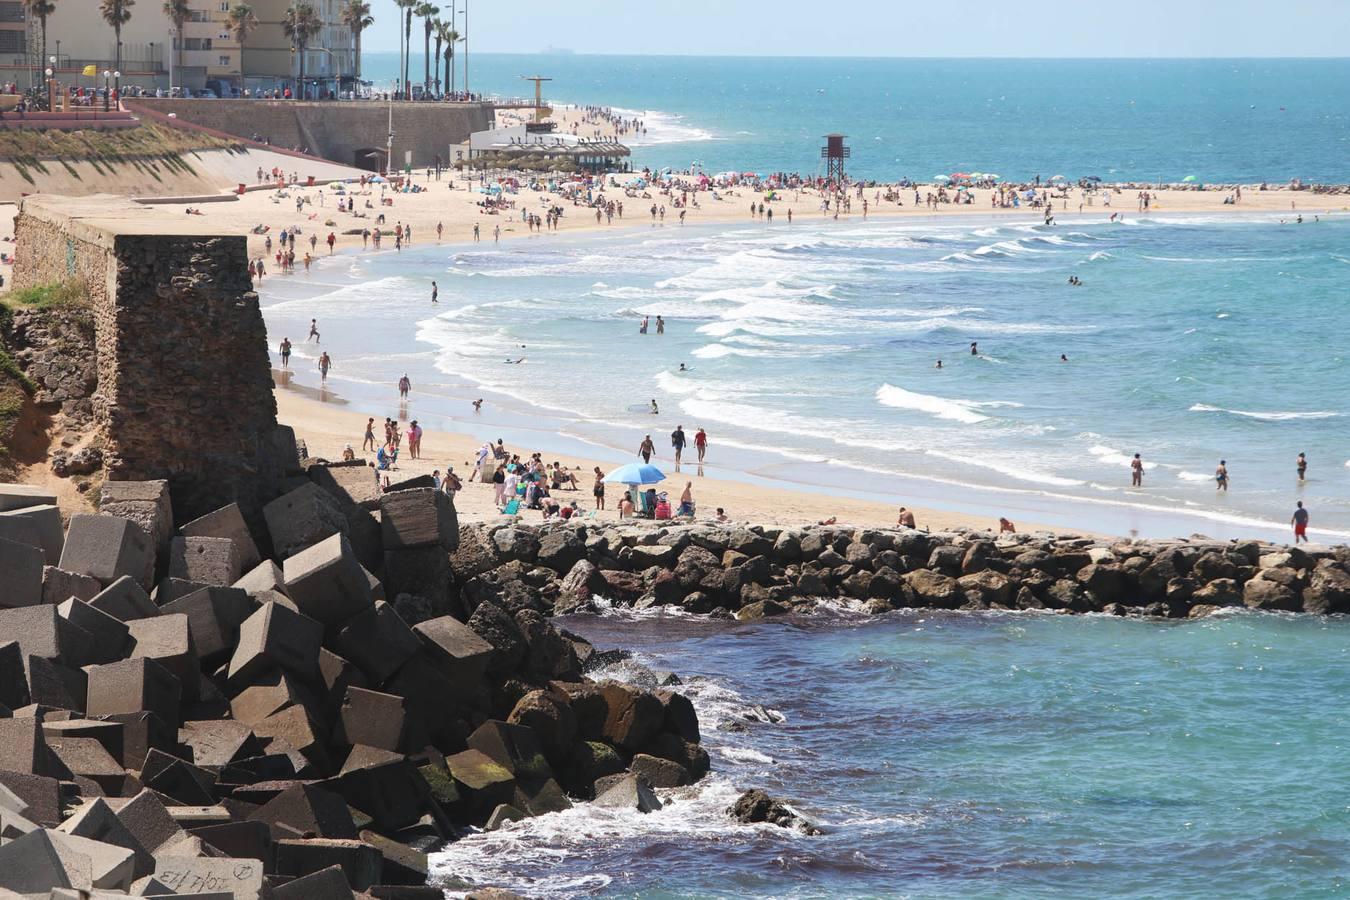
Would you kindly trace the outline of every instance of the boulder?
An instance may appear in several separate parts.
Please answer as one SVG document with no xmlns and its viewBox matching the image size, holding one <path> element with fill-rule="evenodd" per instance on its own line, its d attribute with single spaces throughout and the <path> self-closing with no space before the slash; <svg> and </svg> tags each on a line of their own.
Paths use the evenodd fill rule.
<svg viewBox="0 0 1350 900">
<path fill-rule="evenodd" d="M 1248 581 L 1243 588 L 1243 602 L 1248 608 L 1266 610 L 1299 611 L 1302 607 L 1302 602 L 1298 592 L 1286 585 L 1266 577 L 1264 571 L 1261 575 Z"/>
<path fill-rule="evenodd" d="M 921 608 L 955 609 L 965 600 L 959 585 L 955 578 L 940 573 L 931 569 L 919 569 L 903 575 L 903 580 L 913 593 L 915 601 Z"/>
<path fill-rule="evenodd" d="M 762 790 L 756 789 L 744 792 L 726 812 L 734 819 L 745 824 L 767 823 L 786 828 L 793 828 L 810 835 L 819 835 L 821 831 L 798 814 L 782 801 L 772 797 Z"/>
<path fill-rule="evenodd" d="M 1350 612 L 1350 572 L 1342 565 L 1332 560 L 1320 560 L 1310 575 L 1307 587 L 1303 591 L 1303 610 L 1310 613 L 1327 614 Z"/>
<path fill-rule="evenodd" d="M 601 791 L 597 790 L 597 796 L 593 802 L 597 807 L 616 809 L 634 809 L 644 814 L 662 809 L 662 803 L 647 783 L 638 774 L 629 774 L 619 778 Z"/>
</svg>

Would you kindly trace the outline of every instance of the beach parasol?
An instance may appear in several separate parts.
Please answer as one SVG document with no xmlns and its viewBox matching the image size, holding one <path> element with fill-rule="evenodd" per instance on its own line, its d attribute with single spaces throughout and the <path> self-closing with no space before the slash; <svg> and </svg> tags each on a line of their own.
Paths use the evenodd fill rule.
<svg viewBox="0 0 1350 900">
<path fill-rule="evenodd" d="M 1197 177 L 1194 175 L 1188 175 L 1181 180 L 1185 183 L 1189 183 L 1197 181 Z"/>
<path fill-rule="evenodd" d="M 951 181 L 950 177 L 946 175 L 937 175 L 932 178 L 935 183 L 947 183 Z"/>
<path fill-rule="evenodd" d="M 1099 176 L 1092 175 L 1094 176 L 1086 176 L 1084 180 L 1091 182 L 1101 182 L 1102 178 Z"/>
<path fill-rule="evenodd" d="M 1062 181 L 1066 180 L 1065 176 L 1061 174 L 1053 175 L 1049 180 L 1053 182 L 1054 181 Z"/>
<path fill-rule="evenodd" d="M 603 480 L 608 483 L 618 483 L 628 485 L 635 485 L 654 484 L 665 480 L 665 475 L 655 465 L 631 463 L 619 467 L 607 475 Z"/>
</svg>

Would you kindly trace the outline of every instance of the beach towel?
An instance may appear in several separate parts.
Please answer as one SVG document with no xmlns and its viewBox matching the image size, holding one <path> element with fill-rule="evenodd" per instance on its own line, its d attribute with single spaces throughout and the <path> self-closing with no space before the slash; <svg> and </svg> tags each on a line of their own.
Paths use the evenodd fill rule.
<svg viewBox="0 0 1350 900">
<path fill-rule="evenodd" d="M 502 511 L 502 514 L 508 516 L 516 516 L 521 505 L 521 501 L 517 499 L 509 502 Z"/>
</svg>

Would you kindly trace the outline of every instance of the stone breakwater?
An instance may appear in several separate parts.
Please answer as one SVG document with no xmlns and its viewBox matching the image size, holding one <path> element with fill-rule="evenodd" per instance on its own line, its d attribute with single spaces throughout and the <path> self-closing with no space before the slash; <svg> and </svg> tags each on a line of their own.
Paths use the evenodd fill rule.
<svg viewBox="0 0 1350 900">
<path fill-rule="evenodd" d="M 1014 535 L 996 539 L 982 532 L 931 533 L 905 529 L 881 530 L 828 526 L 793 528 L 697 524 L 672 526 L 563 524 L 535 527 L 509 523 L 464 526 L 451 565 L 466 600 L 489 599 L 507 608 L 527 607 L 561 614 L 592 609 L 605 602 L 639 608 L 662 606 L 749 619 L 812 609 L 821 599 L 849 598 L 873 613 L 905 608 L 960 610 L 1044 610 L 1173 618 L 1200 617 L 1229 607 L 1323 614 L 1350 612 L 1350 548 L 1306 550 L 1254 542 L 1216 542 L 1205 540 L 1103 542 L 1074 536 Z"/>
<path fill-rule="evenodd" d="M 376 494 L 367 468 L 311 464 L 291 470 L 284 493 L 262 507 L 263 525 L 253 528 L 235 503 L 179 525 L 167 481 L 105 482 L 99 514 L 74 515 L 66 528 L 54 497 L 28 485 L 0 486 L 0 894 L 75 896 L 70 890 L 155 895 L 203 893 L 249 898 L 440 898 L 441 889 L 427 886 L 427 853 L 471 827 L 489 828 L 583 803 L 648 812 L 661 806 L 656 790 L 693 783 L 710 770 L 694 708 L 685 696 L 666 687 L 646 690 L 584 674 L 616 657 L 549 623 L 540 604 L 518 603 L 514 593 L 464 595 L 449 571 L 459 534 L 453 500 L 417 478 Z"/>
</svg>

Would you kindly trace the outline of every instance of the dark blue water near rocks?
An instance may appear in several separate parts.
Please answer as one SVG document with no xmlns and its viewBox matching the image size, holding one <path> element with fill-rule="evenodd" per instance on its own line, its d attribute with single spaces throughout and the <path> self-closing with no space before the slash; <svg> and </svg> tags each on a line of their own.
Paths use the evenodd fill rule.
<svg viewBox="0 0 1350 900">
<path fill-rule="evenodd" d="M 837 610 L 817 617 L 746 625 L 681 617 L 576 616 L 565 623 L 601 644 L 633 647 L 640 663 L 684 673 L 702 716 L 716 771 L 708 783 L 676 792 L 666 809 L 646 817 L 580 808 L 462 841 L 436 860 L 439 874 L 510 886 L 535 896 L 678 897 L 1311 897 L 1343 895 L 1350 870 L 1350 779 L 1343 768 L 1350 668 L 1350 625 L 1338 619 L 1244 613 L 1182 623 L 1028 614 L 895 613 L 872 619 Z M 722 813 L 740 789 L 755 786 L 782 796 L 827 830 L 820 838 L 730 823 Z M 621 666 L 612 674 L 633 679 L 637 670 Z"/>
</svg>

